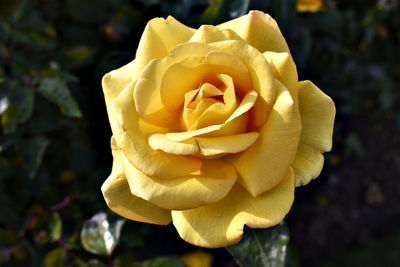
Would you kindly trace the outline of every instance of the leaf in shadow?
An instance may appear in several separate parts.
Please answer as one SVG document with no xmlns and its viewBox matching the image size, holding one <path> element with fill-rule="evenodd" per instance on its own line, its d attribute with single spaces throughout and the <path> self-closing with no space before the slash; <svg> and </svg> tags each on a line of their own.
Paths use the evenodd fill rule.
<svg viewBox="0 0 400 267">
<path fill-rule="evenodd" d="M 266 267 L 264 266 L 275 267 L 281 267 L 285 266 L 285 262 L 287 247 L 289 240 L 289 233 L 286 224 L 282 223 L 274 227 L 265 229 L 257 229 L 245 228 L 244 234 L 242 240 L 237 244 L 226 247 L 235 259 L 240 266 Z"/>
</svg>

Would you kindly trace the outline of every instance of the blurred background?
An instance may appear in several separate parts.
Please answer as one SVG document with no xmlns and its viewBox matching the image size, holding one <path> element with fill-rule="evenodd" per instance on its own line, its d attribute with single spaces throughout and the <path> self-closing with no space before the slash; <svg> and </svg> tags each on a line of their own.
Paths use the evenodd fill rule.
<svg viewBox="0 0 400 267">
<path fill-rule="evenodd" d="M 0 0 L 0 266 L 183 266 L 181 261 L 192 257 L 203 263 L 213 262 L 213 266 L 236 266 L 232 256 L 224 249 L 199 249 L 181 241 L 173 226 L 156 226 L 123 220 L 108 211 L 100 191 L 101 185 L 110 173 L 112 161 L 110 150 L 110 130 L 101 87 L 101 79 L 104 74 L 133 60 L 142 30 L 150 18 L 171 15 L 185 24 L 196 28 L 201 24 L 216 24 L 245 14 L 252 9 L 262 10 L 275 18 L 288 42 L 298 68 L 300 80 L 310 79 L 335 101 L 337 109 L 333 150 L 325 155 L 325 166 L 320 177 L 305 187 L 297 188 L 293 207 L 286 220 L 290 233 L 287 266 L 400 266 L 400 15 L 400 0 L 356 0 L 352 1 L 282 0 L 112 0 Z"/>
</svg>

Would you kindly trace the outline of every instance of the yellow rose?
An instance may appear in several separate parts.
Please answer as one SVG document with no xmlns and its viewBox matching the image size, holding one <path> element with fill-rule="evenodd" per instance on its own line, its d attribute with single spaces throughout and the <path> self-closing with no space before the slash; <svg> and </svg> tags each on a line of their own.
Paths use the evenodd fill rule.
<svg viewBox="0 0 400 267">
<path fill-rule="evenodd" d="M 243 233 L 244 225 L 254 228 L 265 228 L 273 226 L 281 222 L 290 209 L 294 198 L 294 187 L 308 182 L 319 175 L 324 161 L 322 152 L 331 150 L 333 123 L 336 110 L 332 100 L 309 81 L 298 82 L 297 71 L 285 40 L 276 23 L 270 16 L 259 11 L 252 11 L 248 14 L 217 26 L 204 25 L 196 30 L 185 26 L 171 17 L 153 19 L 147 25 L 141 38 L 135 58 L 132 62 L 105 75 L 102 82 L 112 132 L 111 145 L 114 160 L 111 174 L 102 186 L 103 195 L 110 209 L 122 216 L 135 221 L 166 225 L 172 221 L 181 237 L 189 243 L 210 248 L 230 245 L 239 241 Z"/>
<path fill-rule="evenodd" d="M 323 1 L 321 0 L 297 0 L 296 6 L 296 10 L 299 12 L 316 12 L 322 10 L 323 5 Z"/>
</svg>

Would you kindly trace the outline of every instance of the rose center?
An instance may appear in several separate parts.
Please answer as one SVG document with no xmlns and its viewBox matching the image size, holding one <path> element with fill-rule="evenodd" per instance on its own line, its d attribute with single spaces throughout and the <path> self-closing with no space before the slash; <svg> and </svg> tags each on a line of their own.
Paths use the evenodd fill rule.
<svg viewBox="0 0 400 267">
<path fill-rule="evenodd" d="M 198 88 L 188 91 L 185 95 L 182 118 L 182 130 L 193 130 L 212 125 L 219 124 L 226 120 L 230 116 L 237 106 L 238 102 L 233 81 L 231 77 L 225 74 L 219 74 L 214 78 L 206 79 L 205 81 L 201 82 Z"/>
</svg>

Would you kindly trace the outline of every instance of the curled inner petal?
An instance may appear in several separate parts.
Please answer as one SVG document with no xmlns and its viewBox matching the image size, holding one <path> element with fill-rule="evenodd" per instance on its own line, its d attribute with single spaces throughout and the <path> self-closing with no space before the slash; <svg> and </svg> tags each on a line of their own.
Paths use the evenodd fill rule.
<svg viewBox="0 0 400 267">
<path fill-rule="evenodd" d="M 211 83 L 218 82 L 217 74 L 226 74 L 232 77 L 235 87 L 236 93 L 243 96 L 247 90 L 251 88 L 252 84 L 251 78 L 248 70 L 245 64 L 237 57 L 221 51 L 213 50 L 203 57 L 189 57 L 170 66 L 163 76 L 160 90 L 162 102 L 168 111 L 172 112 L 182 107 L 185 98 L 185 94 L 189 91 L 196 88 L 203 83 Z"/>
<path fill-rule="evenodd" d="M 184 129 L 193 130 L 203 128 L 207 126 L 223 123 L 234 111 L 238 105 L 232 78 L 230 76 L 223 74 L 219 74 L 218 77 L 222 84 L 218 88 L 212 84 L 206 83 L 202 84 L 198 90 L 193 90 L 185 94 L 185 100 L 182 118 L 182 122 Z"/>
<path fill-rule="evenodd" d="M 258 94 L 252 90 L 247 93 L 238 107 L 229 117 L 224 123 L 215 125 L 208 126 L 197 130 L 182 132 L 177 132 L 167 133 L 166 136 L 169 139 L 173 141 L 180 141 L 188 139 L 192 137 L 207 134 L 221 130 L 226 127 L 228 128 L 234 124 L 236 119 L 237 120 L 248 111 L 253 107 L 256 102 Z"/>
<path fill-rule="evenodd" d="M 167 138 L 165 134 L 153 134 L 149 136 L 148 141 L 151 147 L 156 150 L 158 149 L 168 153 L 180 155 L 195 155 L 212 156 L 230 153 L 237 153 L 245 150 L 255 142 L 259 135 L 257 132 L 250 132 L 248 133 L 217 137 L 196 137 L 181 141 L 174 141 Z"/>
<path fill-rule="evenodd" d="M 259 96 L 251 113 L 250 128 L 259 129 L 264 125 L 268 118 L 268 115 L 275 99 L 274 77 L 270 66 L 261 53 L 256 49 L 243 41 L 233 40 L 223 41 L 209 44 L 211 46 L 217 49 L 233 55 L 240 59 L 246 66 L 252 78 L 252 90 L 255 90 Z"/>
</svg>

